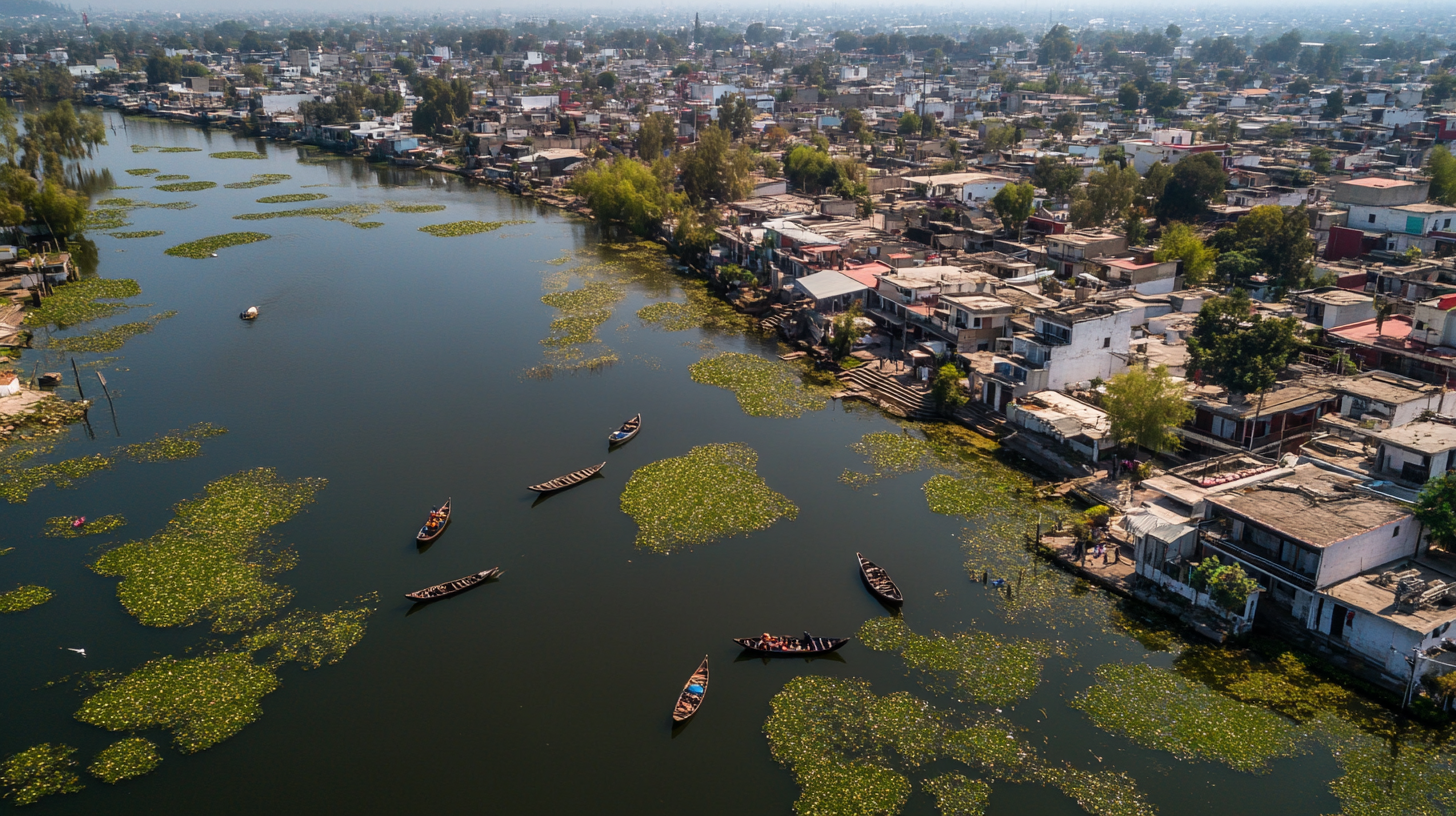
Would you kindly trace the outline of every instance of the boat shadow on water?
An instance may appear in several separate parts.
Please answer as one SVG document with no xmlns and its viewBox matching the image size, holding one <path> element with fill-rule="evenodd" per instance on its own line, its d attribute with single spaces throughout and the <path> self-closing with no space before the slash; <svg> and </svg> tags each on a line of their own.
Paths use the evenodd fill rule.
<svg viewBox="0 0 1456 816">
<path fill-rule="evenodd" d="M 822 660 L 843 663 L 848 663 L 838 651 L 834 652 L 805 655 L 801 657 L 793 655 L 765 655 L 749 649 L 743 649 L 733 662 L 738 663 L 745 662 L 757 659 L 766 665 L 772 662 L 785 662 L 796 659 L 800 659 L 807 663 Z"/>
<path fill-rule="evenodd" d="M 544 503 L 554 497 L 567 493 L 567 489 L 538 494 L 529 507 L 534 508 Z M 600 471 L 587 478 L 572 487 L 579 487 L 597 480 L 606 478 Z"/>
</svg>

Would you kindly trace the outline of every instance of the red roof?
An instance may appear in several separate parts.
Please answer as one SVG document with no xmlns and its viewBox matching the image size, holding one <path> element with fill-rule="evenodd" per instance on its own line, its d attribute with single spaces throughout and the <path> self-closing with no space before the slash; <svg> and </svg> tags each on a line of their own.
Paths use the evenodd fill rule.
<svg viewBox="0 0 1456 816">
<path fill-rule="evenodd" d="M 1443 311 L 1449 310 L 1456 306 L 1456 294 L 1443 296 L 1438 303 L 1438 308 Z"/>
<path fill-rule="evenodd" d="M 877 287 L 878 281 L 876 274 L 885 274 L 894 271 L 891 267 L 876 263 L 877 264 L 868 264 L 856 267 L 847 267 L 839 272 L 844 275 L 872 289 Z"/>
</svg>

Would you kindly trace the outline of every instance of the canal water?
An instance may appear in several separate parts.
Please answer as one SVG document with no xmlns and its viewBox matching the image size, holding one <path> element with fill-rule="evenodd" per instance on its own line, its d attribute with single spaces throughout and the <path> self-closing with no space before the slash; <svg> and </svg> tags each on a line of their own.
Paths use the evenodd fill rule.
<svg viewBox="0 0 1456 816">
<path fill-rule="evenodd" d="M 799 791 L 792 774 L 773 760 L 763 730 L 773 696 L 801 674 L 866 680 L 877 694 L 907 691 L 949 711 L 972 714 L 991 707 L 958 702 L 899 658 L 853 642 L 830 660 L 744 660 L 730 638 L 768 631 L 850 637 L 869 619 L 887 614 L 858 581 L 853 554 L 860 550 L 889 569 L 907 597 L 903 619 L 919 634 L 973 632 L 1060 642 L 1033 693 L 1004 711 L 1046 762 L 1101 774 L 1126 773 L 1162 814 L 1324 814 L 1342 809 L 1328 784 L 1342 771 L 1319 744 L 1256 775 L 1150 748 L 1103 730 L 1067 703 L 1096 683 L 1095 669 L 1114 662 L 1171 667 L 1172 653 L 1148 650 L 1112 624 L 1113 601 L 1066 580 L 1068 598 L 1022 615 L 1007 611 L 1003 594 L 967 577 L 963 535 L 979 523 L 927 509 L 924 470 L 854 488 L 839 477 L 867 465 L 851 446 L 870 432 L 906 430 L 879 412 L 838 403 L 793 419 L 747 416 L 730 391 L 691 381 L 687 367 L 705 356 L 729 350 L 770 357 L 782 351 L 764 336 L 697 330 L 666 332 L 636 318 L 638 308 L 682 293 L 654 282 L 633 282 L 597 334 L 619 362 L 600 371 L 535 376 L 556 311 L 540 300 L 564 271 L 615 257 L 592 223 L 442 175 L 380 167 L 217 132 L 107 114 L 109 142 L 88 165 L 138 189 L 96 193 L 157 202 L 192 200 L 192 210 L 131 209 L 127 230 L 165 230 L 165 236 L 126 241 L 95 233 L 99 276 L 139 280 L 147 307 L 54 335 L 60 337 L 173 309 L 176 315 L 103 357 L 117 416 L 92 410 L 95 440 L 73 429 L 52 458 L 98 453 L 203 421 L 228 428 L 195 458 L 163 463 L 122 462 L 67 489 L 40 488 L 24 504 L 0 504 L 0 589 L 36 583 L 54 590 L 50 603 L 0 620 L 0 755 L 45 742 L 74 745 L 82 765 L 118 736 L 73 719 L 85 692 L 49 682 L 87 670 L 128 671 L 160 655 L 180 656 L 214 637 L 207 627 L 144 628 L 119 605 L 113 579 L 87 569 L 99 545 L 151 535 L 208 482 L 252 467 L 329 480 L 314 502 L 271 535 L 297 552 L 297 566 L 276 579 L 296 589 L 293 607 L 326 611 L 377 591 L 366 635 L 340 662 L 309 672 L 285 667 L 258 720 L 212 749 L 184 756 L 155 730 L 165 760 L 154 773 L 112 787 L 84 775 L 84 792 L 42 800 L 37 814 L 334 812 L 734 814 L 790 812 Z M 619 507 L 621 490 L 634 469 L 718 441 L 744 443 L 759 453 L 758 474 L 800 508 L 768 529 L 664 556 L 633 547 L 636 525 Z M 436 213 L 379 212 L 374 230 L 313 217 L 241 222 L 231 216 L 270 209 L 258 197 L 303 192 L 330 196 L 291 207 L 397 203 L 446 205 Z M 1043 785 L 994 782 L 988 814 L 1084 813 L 1071 798 Z M 674 733 L 667 716 L 682 684 L 705 653 L 712 659 L 711 691 L 697 720 Z M 123 513 L 129 526 L 100 540 L 42 538 L 48 517 Z M 459 597 L 415 610 L 402 593 L 497 565 L 504 578 Z M 167 246 L 236 230 L 260 230 L 273 238 L 198 260 L 163 255 Z M 539 503 L 525 485 L 606 460 L 605 477 Z M 412 539 L 425 511 L 451 496 L 455 519 L 440 541 L 422 551 Z M 433 238 L 418 227 L 461 220 L 530 222 L 468 237 Z M 132 167 L 220 183 L 215 189 L 164 194 Z M 608 454 L 606 433 L 640 411 L 646 426 L 636 441 Z M 262 173 L 289 174 L 289 181 L 245 190 L 221 187 Z M 24 359 L 68 375 L 68 359 L 38 350 Z M 916 788 L 903 813 L 933 814 L 935 799 Z M 211 158 L 208 153 L 258 149 L 263 161 Z M 134 152 L 132 145 L 199 148 L 193 152 Z M 249 305 L 262 311 L 252 324 L 236 318 Z"/>
</svg>

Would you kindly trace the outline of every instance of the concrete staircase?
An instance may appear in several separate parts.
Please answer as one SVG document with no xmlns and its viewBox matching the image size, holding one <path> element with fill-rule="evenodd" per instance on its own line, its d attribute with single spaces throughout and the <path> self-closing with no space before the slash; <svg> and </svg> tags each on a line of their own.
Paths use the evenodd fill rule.
<svg viewBox="0 0 1456 816">
<path fill-rule="evenodd" d="M 903 412 L 908 418 L 922 420 L 934 418 L 936 414 L 935 404 L 929 389 L 919 386 L 905 386 L 893 378 L 874 370 L 869 364 L 838 373 L 837 378 L 841 381 L 871 392 L 880 400 Z"/>
<path fill-rule="evenodd" d="M 792 310 L 788 305 L 780 303 L 774 303 L 760 322 L 761 327 L 765 332 L 776 333 L 784 322 L 792 316 Z"/>
</svg>

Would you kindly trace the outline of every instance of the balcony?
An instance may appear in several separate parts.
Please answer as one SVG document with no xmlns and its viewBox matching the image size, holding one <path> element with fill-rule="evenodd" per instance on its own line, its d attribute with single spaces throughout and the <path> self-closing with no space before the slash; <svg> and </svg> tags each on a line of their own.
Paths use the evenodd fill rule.
<svg viewBox="0 0 1456 816">
<path fill-rule="evenodd" d="M 1200 539 L 1207 549 L 1224 556 L 1235 558 L 1256 569 L 1294 586 L 1310 591 L 1316 588 L 1315 578 L 1296 571 L 1276 560 L 1271 559 L 1268 551 L 1244 541 L 1232 539 L 1229 535 L 1225 520 L 1220 520 L 1200 527 Z"/>
</svg>

